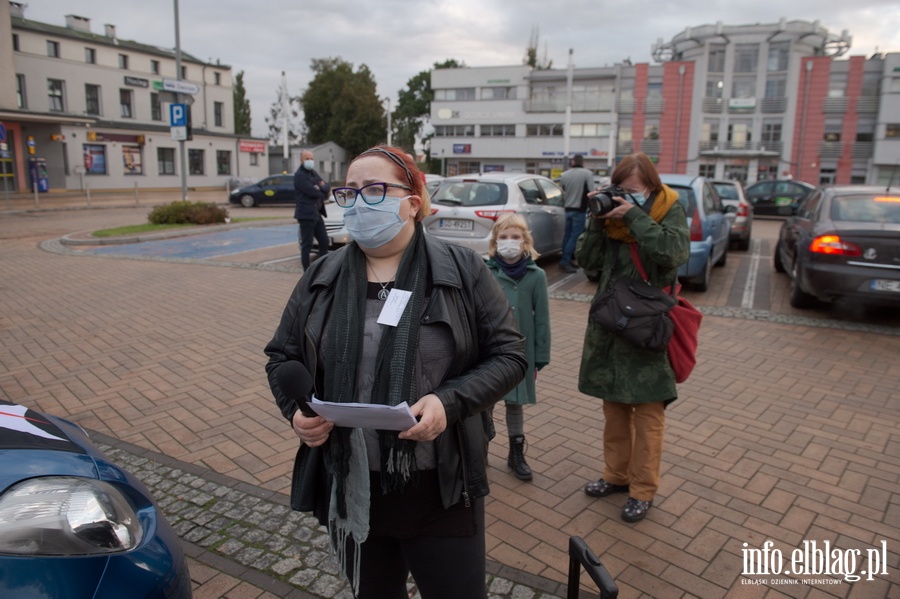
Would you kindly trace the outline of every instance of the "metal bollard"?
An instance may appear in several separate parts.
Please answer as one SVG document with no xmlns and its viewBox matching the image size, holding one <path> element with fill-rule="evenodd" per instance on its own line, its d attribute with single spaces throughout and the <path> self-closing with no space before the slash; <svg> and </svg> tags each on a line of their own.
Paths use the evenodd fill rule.
<svg viewBox="0 0 900 599">
<path fill-rule="evenodd" d="M 37 181 L 34 181 L 33 184 L 35 206 L 36 210 L 40 208 L 38 185 Z"/>
<path fill-rule="evenodd" d="M 134 180 L 134 195 L 135 205 L 138 205 L 139 201 L 138 198 L 138 182 Z"/>
</svg>

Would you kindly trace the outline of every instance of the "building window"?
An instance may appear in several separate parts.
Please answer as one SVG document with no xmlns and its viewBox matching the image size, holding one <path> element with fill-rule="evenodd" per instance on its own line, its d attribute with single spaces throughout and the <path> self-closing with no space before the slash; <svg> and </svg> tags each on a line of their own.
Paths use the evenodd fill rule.
<svg viewBox="0 0 900 599">
<path fill-rule="evenodd" d="M 756 77 L 752 75 L 750 76 L 739 76 L 735 75 L 732 84 L 732 93 L 730 97 L 744 99 L 756 97 Z"/>
<path fill-rule="evenodd" d="M 610 136 L 611 128 L 609 124 L 585 123 L 583 124 L 572 124 L 570 127 L 570 137 L 582 137 L 589 138 L 606 137 Z"/>
<path fill-rule="evenodd" d="M 96 64 L 96 49 L 87 47 L 85 49 L 85 62 L 88 64 Z"/>
<path fill-rule="evenodd" d="M 564 135 L 563 128 L 564 128 L 562 124 L 537 124 L 533 125 L 527 125 L 526 130 L 526 136 L 531 137 L 561 137 Z"/>
<path fill-rule="evenodd" d="M 714 73 L 723 73 L 725 70 L 725 64 L 726 46 L 723 44 L 711 44 L 709 47 L 707 72 Z"/>
<path fill-rule="evenodd" d="M 723 97 L 724 81 L 718 77 L 714 79 L 707 79 L 706 84 L 706 97 L 709 98 L 720 99 Z"/>
<path fill-rule="evenodd" d="M 752 124 L 749 122 L 735 122 L 728 125 L 728 136 L 727 140 L 733 148 L 743 148 L 747 144 L 752 141 Z"/>
<path fill-rule="evenodd" d="M 58 58 L 60 57 L 60 46 L 59 42 L 47 40 L 47 54 L 49 57 Z"/>
<path fill-rule="evenodd" d="M 231 175 L 231 151 L 216 150 L 216 155 L 217 175 Z"/>
<path fill-rule="evenodd" d="M 222 127 L 224 119 L 224 102 L 214 102 L 214 125 L 218 127 Z"/>
<path fill-rule="evenodd" d="M 865 97 L 878 96 L 880 92 L 881 71 L 876 72 L 865 72 L 863 75 L 860 95 Z"/>
<path fill-rule="evenodd" d="M 831 73 L 829 81 L 828 97 L 844 97 L 847 84 L 847 73 Z"/>
<path fill-rule="evenodd" d="M 713 142 L 718 142 L 719 138 L 719 121 L 715 119 L 707 119 L 702 124 L 700 141 Z"/>
<path fill-rule="evenodd" d="M 160 71 L 160 62 L 157 60 L 151 60 L 150 63 L 151 69 L 151 73 L 157 75 L 159 75 Z"/>
<path fill-rule="evenodd" d="M 158 121 L 162 121 L 162 114 L 160 98 L 158 93 L 150 93 L 151 107 L 151 120 Z"/>
<path fill-rule="evenodd" d="M 698 175 L 708 178 L 715 178 L 715 164 L 700 164 Z"/>
<path fill-rule="evenodd" d="M 769 45 L 767 68 L 768 71 L 787 71 L 788 69 L 790 42 L 774 42 Z"/>
<path fill-rule="evenodd" d="M 647 86 L 647 99 L 662 99 L 662 81 L 652 82 L 648 81 Z"/>
<path fill-rule="evenodd" d="M 133 94 L 131 90 L 124 89 L 120 89 L 120 96 L 121 118 L 133 118 Z"/>
<path fill-rule="evenodd" d="M 515 137 L 515 125 L 480 125 L 480 135 L 483 137 Z"/>
<path fill-rule="evenodd" d="M 12 38 L 13 44 L 13 50 L 17 52 L 20 51 L 19 44 L 19 39 L 18 34 L 13 34 Z"/>
<path fill-rule="evenodd" d="M 873 142 L 875 138 L 876 119 L 872 117 L 860 117 L 857 123 L 856 142 Z"/>
<path fill-rule="evenodd" d="M 98 144 L 83 144 L 83 158 L 85 174 L 107 174 L 106 153 L 106 146 Z"/>
<path fill-rule="evenodd" d="M 759 44 L 736 44 L 734 58 L 734 73 L 756 73 L 758 65 Z"/>
<path fill-rule="evenodd" d="M 120 69 L 129 69 L 129 56 L 124 54 L 118 54 L 118 64 Z"/>
<path fill-rule="evenodd" d="M 482 100 L 507 100 L 516 98 L 516 87 L 486 87 L 482 89 Z"/>
<path fill-rule="evenodd" d="M 122 151 L 124 174 L 129 175 L 139 175 L 143 174 L 142 156 L 141 147 L 138 145 L 122 145 Z"/>
<path fill-rule="evenodd" d="M 186 80 L 187 78 L 187 67 L 185 66 L 181 66 L 181 79 Z"/>
<path fill-rule="evenodd" d="M 645 121 L 643 140 L 657 140 L 660 138 L 659 131 L 659 118 L 647 118 Z"/>
<path fill-rule="evenodd" d="M 474 129 L 474 125 L 447 125 L 443 126 L 435 126 L 435 137 L 474 137 L 475 133 Z"/>
<path fill-rule="evenodd" d="M 218 86 L 219 85 L 221 85 L 221 73 L 217 72 L 214 72 L 214 84 Z"/>
<path fill-rule="evenodd" d="M 435 96 L 435 101 L 452 101 L 475 100 L 476 98 L 475 87 L 471 88 L 440 89 L 434 90 Z"/>
<path fill-rule="evenodd" d="M 843 124 L 841 118 L 827 118 L 824 124 L 823 141 L 830 142 L 836 142 L 841 141 L 841 135 Z"/>
<path fill-rule="evenodd" d="M 259 162 L 259 153 L 255 152 L 251 152 L 249 156 L 249 164 L 252 166 L 258 166 Z"/>
<path fill-rule="evenodd" d="M 765 98 L 781 98 L 786 97 L 786 75 L 778 75 L 766 79 Z"/>
<path fill-rule="evenodd" d="M 885 135 L 886 139 L 900 139 L 900 123 L 888 123 L 886 126 L 886 130 Z"/>
<path fill-rule="evenodd" d="M 192 175 L 202 175 L 205 173 L 204 168 L 204 150 L 190 149 L 188 152 L 189 174 Z"/>
<path fill-rule="evenodd" d="M 16 84 L 17 102 L 17 106 L 19 109 L 23 109 L 27 108 L 27 102 L 25 82 L 25 74 L 16 74 Z"/>
<path fill-rule="evenodd" d="M 49 110 L 55 112 L 63 112 L 65 109 L 64 94 L 64 83 L 62 80 L 48 79 L 48 88 Z"/>
<path fill-rule="evenodd" d="M 782 141 L 782 124 L 780 121 L 776 122 L 763 121 L 761 136 L 761 142 L 778 142 Z"/>
<path fill-rule="evenodd" d="M 175 175 L 175 148 L 157 148 L 158 168 L 160 175 Z"/>
<path fill-rule="evenodd" d="M 85 84 L 85 110 L 88 115 L 100 115 L 100 88 L 98 85 L 90 84 Z"/>
</svg>

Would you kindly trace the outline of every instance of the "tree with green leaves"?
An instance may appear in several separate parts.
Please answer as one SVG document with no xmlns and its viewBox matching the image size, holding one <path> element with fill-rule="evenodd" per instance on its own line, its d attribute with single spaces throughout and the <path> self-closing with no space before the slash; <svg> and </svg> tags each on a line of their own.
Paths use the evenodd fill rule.
<svg viewBox="0 0 900 599">
<path fill-rule="evenodd" d="M 539 29 L 535 25 L 532 29 L 529 42 L 523 64 L 531 67 L 536 70 L 546 70 L 552 68 L 552 60 L 547 61 L 547 51 L 545 46 L 544 56 L 542 61 L 538 60 L 539 38 Z"/>
<path fill-rule="evenodd" d="M 289 95 L 284 82 L 278 88 L 276 101 L 270 106 L 270 114 L 264 118 L 269 127 L 268 138 L 272 145 L 283 145 L 283 133 L 285 125 L 287 125 L 288 145 L 294 145 L 303 140 L 303 127 L 299 121 L 300 99 Z"/>
<path fill-rule="evenodd" d="M 312 59 L 311 69 L 315 75 L 300 99 L 304 114 L 309 143 L 318 144 L 332 141 L 345 148 L 353 157 L 372 146 L 386 141 L 386 112 L 376 92 L 376 82 L 369 68 L 363 64 L 354 71 L 353 65 L 339 58 Z"/>
<path fill-rule="evenodd" d="M 398 101 L 396 109 L 392 112 L 393 140 L 396 145 L 405 149 L 414 156 L 417 142 L 421 142 L 428 153 L 428 141 L 431 135 L 419 138 L 425 123 L 429 121 L 431 107 L 431 103 L 434 99 L 434 93 L 431 86 L 431 71 L 422 71 L 407 81 L 407 88 L 398 91 Z M 434 69 L 449 68 L 462 68 L 464 64 L 454 59 L 448 59 L 443 62 L 434 64 Z"/>
<path fill-rule="evenodd" d="M 235 75 L 233 92 L 234 118 L 234 130 L 235 134 L 246 135 L 251 135 L 251 111 L 250 102 L 244 84 L 244 71 L 242 70 Z"/>
</svg>

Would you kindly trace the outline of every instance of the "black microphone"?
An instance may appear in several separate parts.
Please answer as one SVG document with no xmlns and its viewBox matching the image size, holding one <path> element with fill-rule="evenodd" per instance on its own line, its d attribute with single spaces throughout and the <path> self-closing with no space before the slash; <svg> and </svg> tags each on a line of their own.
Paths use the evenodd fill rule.
<svg viewBox="0 0 900 599">
<path fill-rule="evenodd" d="M 275 371 L 275 380 L 284 397 L 295 402 L 303 414 L 308 417 L 313 417 L 317 415 L 308 405 L 309 397 L 313 387 L 313 380 L 307 368 L 298 361 L 291 360 L 283 363 Z"/>
</svg>

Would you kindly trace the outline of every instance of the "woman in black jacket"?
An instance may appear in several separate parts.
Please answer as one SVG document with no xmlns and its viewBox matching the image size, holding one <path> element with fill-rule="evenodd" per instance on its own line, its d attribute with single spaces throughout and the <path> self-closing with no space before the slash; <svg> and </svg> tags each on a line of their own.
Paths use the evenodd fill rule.
<svg viewBox="0 0 900 599">
<path fill-rule="evenodd" d="M 332 190 L 335 201 L 345 209 L 345 225 L 355 241 L 313 263 L 295 288 L 274 337 L 266 348 L 268 378 L 278 406 L 304 444 L 323 447 L 331 490 L 319 500 L 315 512 L 328 527 L 336 555 L 359 598 L 406 599 L 406 580 L 411 572 L 423 598 L 485 597 L 484 497 L 487 493 L 487 443 L 494 433 L 489 408 L 525 376 L 524 344 L 501 289 L 476 252 L 425 236 L 420 220 L 431 211 L 422 173 L 403 150 L 379 145 L 359 155 L 348 167 L 346 186 Z M 312 375 L 314 396 L 324 401 L 408 405 L 419 423 L 402 432 L 338 427 L 318 416 L 304 416 L 277 372 L 291 361 L 299 361 Z M 393 308 L 396 324 L 379 323 Z"/>
</svg>

